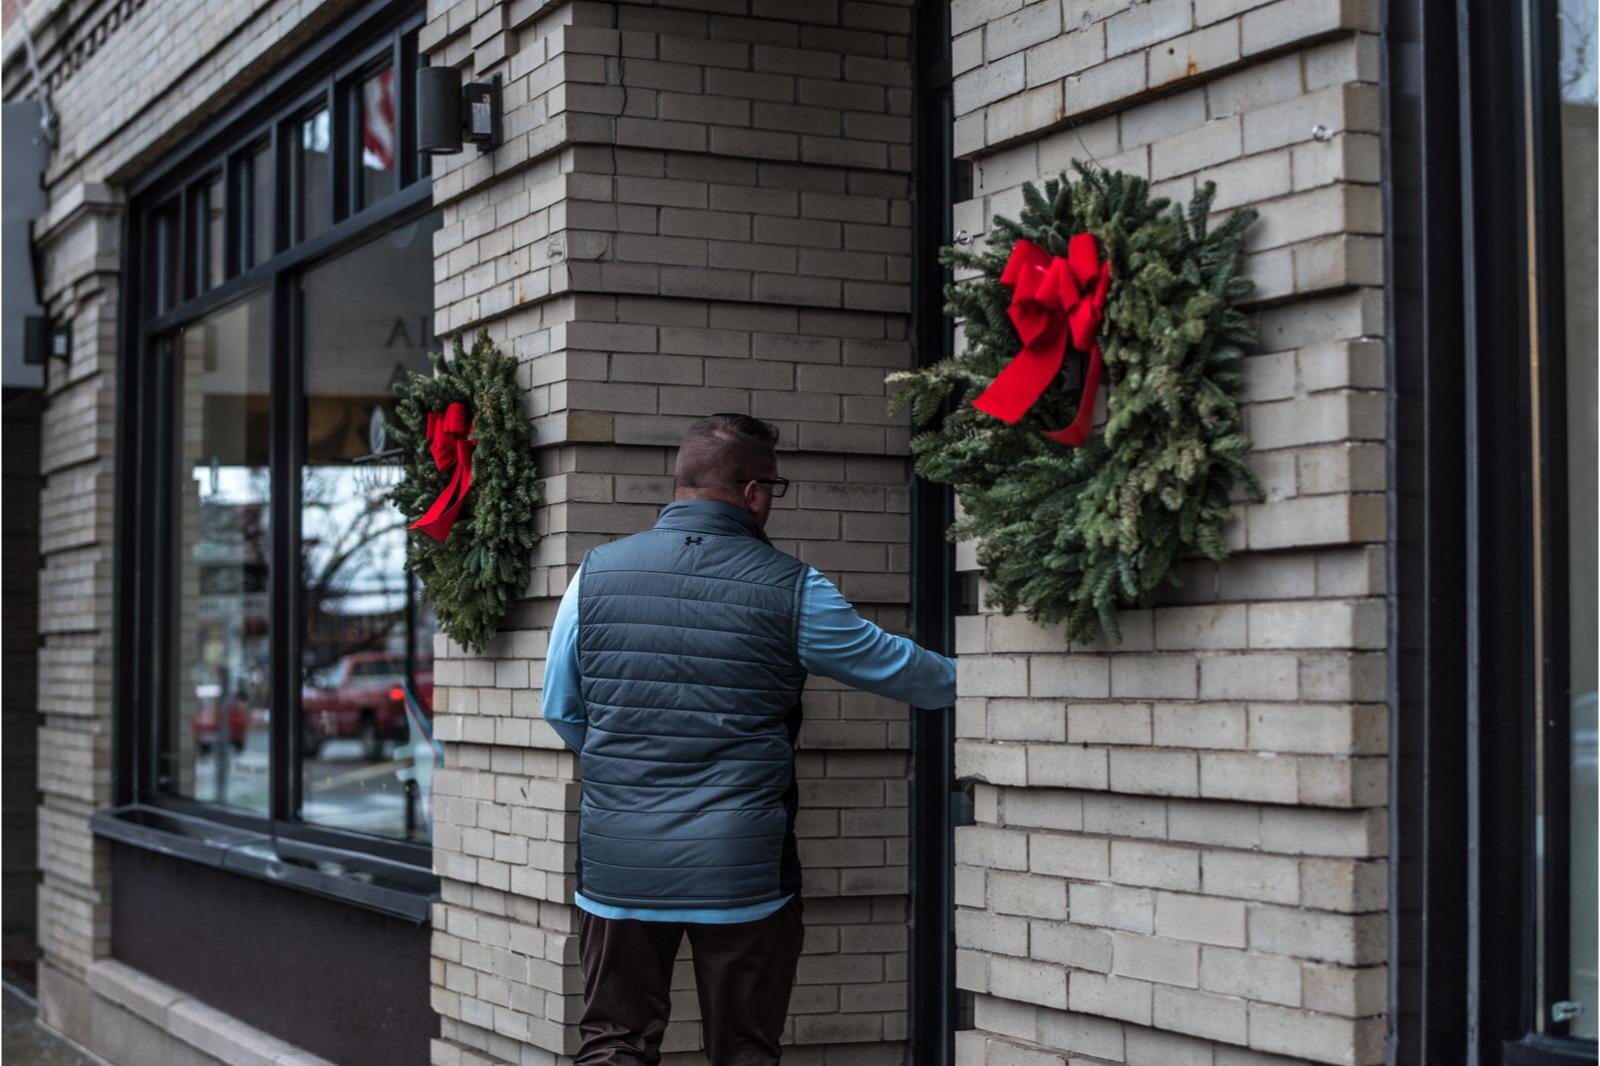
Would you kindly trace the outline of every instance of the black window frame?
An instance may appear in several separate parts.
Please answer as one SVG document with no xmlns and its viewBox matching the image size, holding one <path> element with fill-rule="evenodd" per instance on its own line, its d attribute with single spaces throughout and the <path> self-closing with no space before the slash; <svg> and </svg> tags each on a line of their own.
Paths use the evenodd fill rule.
<svg viewBox="0 0 1600 1066">
<path fill-rule="evenodd" d="M 1537 1066 L 1596 1061 L 1596 1042 L 1568 1037 L 1548 1015 L 1567 979 L 1565 884 L 1568 794 L 1563 753 L 1570 742 L 1567 631 L 1562 244 L 1557 9 L 1553 0 L 1473 5 L 1391 0 L 1384 33 L 1385 171 L 1390 403 L 1390 958 L 1389 1063 Z M 1547 892 L 1536 878 L 1535 824 L 1541 798 L 1545 809 Z M 1541 904 L 1556 916 L 1541 960 L 1535 938 Z"/>
<path fill-rule="evenodd" d="M 329 225 L 308 239 L 297 241 L 293 178 L 298 150 L 297 119 L 328 106 L 331 144 L 342 140 L 336 98 L 342 79 L 384 57 L 416 65 L 416 36 L 426 20 L 416 1 L 370 0 L 198 132 L 128 189 L 130 207 L 125 228 L 119 372 L 116 489 L 120 529 L 115 573 L 117 749 L 114 771 L 115 809 L 96 815 L 98 832 L 249 872 L 250 862 L 222 860 L 210 844 L 172 842 L 170 836 L 205 836 L 208 824 L 237 833 L 242 842 L 271 841 L 273 879 L 426 921 L 427 901 L 395 907 L 393 885 L 403 882 L 424 898 L 437 893 L 430 846 L 299 821 L 299 590 L 276 575 L 297 573 L 300 461 L 304 446 L 304 342 L 296 292 L 299 278 L 311 267 L 435 211 L 427 168 L 414 161 L 397 169 L 396 189 L 378 202 L 355 209 L 334 172 Z M 265 291 L 272 300 L 269 455 L 274 488 L 270 509 L 271 579 L 271 794 L 266 815 L 165 793 L 158 788 L 167 664 L 157 655 L 171 563 L 161 547 L 171 498 L 168 446 L 158 420 L 170 383 L 170 362 L 159 353 L 180 328 Z M 190 251 L 201 236 L 191 233 L 194 193 L 219 173 L 223 177 L 225 262 L 221 283 L 207 288 Z M 253 266 L 250 172 L 263 145 L 271 147 L 274 248 Z M 348 886 L 314 868 L 329 856 L 376 862 L 389 889 L 375 892 L 357 880 Z M 402 157 L 416 154 L 411 91 L 396 93 L 396 123 Z M 181 257 L 176 300 L 165 298 L 173 248 Z M 412 67 L 395 67 L 399 86 L 413 82 Z M 339 152 L 330 152 L 330 171 L 336 170 Z"/>
<path fill-rule="evenodd" d="M 136 223 L 143 231 L 139 246 L 145 251 L 143 260 L 129 255 L 130 261 L 139 263 L 148 295 L 146 313 L 153 315 L 159 314 L 181 301 L 183 288 L 182 269 L 184 241 L 184 216 L 181 197 L 173 195 L 150 208 Z"/>
<path fill-rule="evenodd" d="M 227 167 L 224 163 L 202 170 L 187 181 L 182 196 L 187 219 L 186 243 L 182 250 L 183 291 L 184 298 L 177 307 L 214 288 L 221 282 L 213 283 L 214 251 L 211 241 L 210 219 L 213 186 L 221 179 L 224 198 L 224 214 L 222 222 L 225 242 L 223 256 L 223 281 L 227 280 L 228 255 L 226 249 L 231 218 L 227 201 Z"/>
<path fill-rule="evenodd" d="M 955 1061 L 955 1036 L 965 999 L 955 986 L 954 827 L 971 821 L 967 794 L 955 777 L 953 707 L 917 709 L 910 721 L 909 892 L 907 975 L 909 1022 L 907 1028 L 908 1060 L 929 1066 L 947 1066 Z M 939 262 L 939 250 L 950 242 L 950 205 L 957 201 L 963 165 L 954 158 L 951 103 L 952 81 L 948 3 L 917 0 L 913 12 L 914 85 L 914 232 L 912 338 L 917 365 L 930 366 L 953 353 L 954 327 L 942 311 L 942 294 L 951 272 Z M 912 583 L 910 611 L 917 639 L 925 647 L 951 655 L 954 649 L 956 583 L 954 546 L 944 535 L 954 518 L 953 495 L 949 487 L 915 477 L 912 487 Z"/>
</svg>

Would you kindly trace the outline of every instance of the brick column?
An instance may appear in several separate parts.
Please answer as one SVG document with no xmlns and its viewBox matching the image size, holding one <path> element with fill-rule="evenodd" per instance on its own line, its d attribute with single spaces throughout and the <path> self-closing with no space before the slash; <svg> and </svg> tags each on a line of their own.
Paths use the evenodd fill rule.
<svg viewBox="0 0 1600 1066">
<path fill-rule="evenodd" d="M 48 361 L 39 463 L 41 467 L 38 690 L 39 727 L 39 942 L 43 955 L 39 983 L 41 1017 L 58 1031 L 86 1032 L 82 979 L 87 965 L 110 952 L 109 859 L 105 844 L 90 835 L 89 815 L 112 801 L 112 616 L 113 448 L 119 284 L 117 273 L 121 211 L 118 197 L 102 186 L 81 186 L 57 198 L 50 212 L 34 225 L 42 262 L 42 287 L 51 320 L 71 325 L 72 349 L 68 362 Z"/>
<path fill-rule="evenodd" d="M 974 162 L 975 199 L 956 206 L 956 227 L 982 234 L 994 213 L 1014 214 L 1022 181 L 1056 174 L 1077 157 L 1149 177 L 1159 193 L 1186 200 L 1199 180 L 1218 182 L 1218 210 L 1251 203 L 1263 215 L 1248 240 L 1261 345 L 1247 360 L 1247 423 L 1267 501 L 1238 505 L 1226 564 L 1186 563 L 1183 588 L 1152 610 L 1125 614 L 1121 646 L 1070 646 L 1059 633 L 989 613 L 959 618 L 958 773 L 976 780 L 977 824 L 957 832 L 958 986 L 974 993 L 977 1029 L 959 1035 L 961 1064 L 1173 1063 L 1382 1062 L 1385 989 L 1384 431 L 1376 4 L 1272 0 L 1158 0 L 1065 5 L 954 0 L 956 150 Z"/>
<path fill-rule="evenodd" d="M 578 0 L 563 4 L 437 5 L 421 40 L 432 61 L 504 78 L 506 144 L 495 153 L 440 159 L 433 186 L 446 218 L 436 241 L 438 325 L 443 330 L 486 328 L 519 361 L 542 451 L 545 499 L 535 575 L 497 644 L 481 657 L 441 644 L 434 674 L 448 768 L 435 779 L 435 854 L 444 894 L 435 916 L 434 1004 L 443 1019 L 435 1063 L 560 1063 L 575 1050 L 580 991 L 572 898 L 577 793 L 575 760 L 537 715 L 542 664 L 556 601 L 587 548 L 647 527 L 671 494 L 672 446 L 694 418 L 717 411 L 746 411 L 780 425 L 780 471 L 795 482 L 768 527 L 774 542 L 827 572 L 866 613 L 893 630 L 907 628 L 907 430 L 884 413 L 884 374 L 908 366 L 909 128 L 908 8 L 888 3 L 813 9 L 757 4 L 757 18 Z M 906 709 L 814 679 L 808 686 L 799 773 L 809 936 L 791 1009 L 789 1061 L 900 1062 L 905 1021 Z M 670 1062 L 703 1062 L 687 955 L 676 972 Z"/>
</svg>

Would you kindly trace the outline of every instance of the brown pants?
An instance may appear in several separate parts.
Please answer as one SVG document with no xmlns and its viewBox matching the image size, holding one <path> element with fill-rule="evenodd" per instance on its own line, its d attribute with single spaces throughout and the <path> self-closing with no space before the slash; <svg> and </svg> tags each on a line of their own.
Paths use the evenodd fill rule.
<svg viewBox="0 0 1600 1066">
<path fill-rule="evenodd" d="M 585 1007 L 579 1030 L 582 1041 L 575 1066 L 639 1066 L 659 1063 L 661 1042 L 669 1016 L 672 966 L 685 932 L 692 950 L 705 1047 L 712 1066 L 770 1066 L 780 1061 L 779 1045 L 803 940 L 802 908 L 798 895 L 773 914 L 756 921 L 726 925 L 605 919 L 580 911 L 580 937 Z"/>
</svg>

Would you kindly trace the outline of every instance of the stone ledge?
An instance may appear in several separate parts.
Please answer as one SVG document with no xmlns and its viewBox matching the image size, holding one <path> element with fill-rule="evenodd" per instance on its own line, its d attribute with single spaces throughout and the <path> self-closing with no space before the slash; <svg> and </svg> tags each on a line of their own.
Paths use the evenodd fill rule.
<svg viewBox="0 0 1600 1066">
<path fill-rule="evenodd" d="M 56 195 L 44 215 L 33 222 L 33 240 L 41 246 L 57 238 L 68 225 L 76 222 L 82 217 L 96 212 L 112 214 L 120 213 L 126 206 L 125 197 L 120 189 L 106 183 L 85 181 L 72 185 Z"/>
<path fill-rule="evenodd" d="M 93 993 L 141 1018 L 190 1047 L 231 1066 L 333 1066 L 332 1063 L 252 1027 L 114 959 L 101 959 L 91 964 L 86 971 L 87 982 Z"/>
</svg>

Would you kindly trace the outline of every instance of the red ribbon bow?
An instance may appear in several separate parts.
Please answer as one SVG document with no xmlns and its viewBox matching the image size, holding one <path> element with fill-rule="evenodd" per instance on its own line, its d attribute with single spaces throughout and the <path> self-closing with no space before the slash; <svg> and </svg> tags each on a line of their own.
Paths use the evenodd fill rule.
<svg viewBox="0 0 1600 1066">
<path fill-rule="evenodd" d="M 426 423 L 426 434 L 437 469 L 443 472 L 455 468 L 449 482 L 424 515 L 409 526 L 441 542 L 446 539 L 461 508 L 472 483 L 471 456 L 477 441 L 469 435 L 471 431 L 465 404 L 458 402 L 449 405 L 444 413 L 428 412 Z"/>
<path fill-rule="evenodd" d="M 1014 290 L 1009 314 L 1024 347 L 974 402 L 975 408 L 1013 425 L 1030 409 L 1061 370 L 1068 344 L 1090 356 L 1083 389 L 1074 421 L 1062 429 L 1043 433 L 1049 439 L 1074 447 L 1085 443 L 1092 430 L 1093 411 L 1102 367 L 1102 352 L 1095 338 L 1103 317 L 1110 280 L 1110 263 L 1101 259 L 1094 237 L 1083 232 L 1070 239 L 1066 258 L 1053 257 L 1028 240 L 1018 240 L 999 279 Z"/>
</svg>

